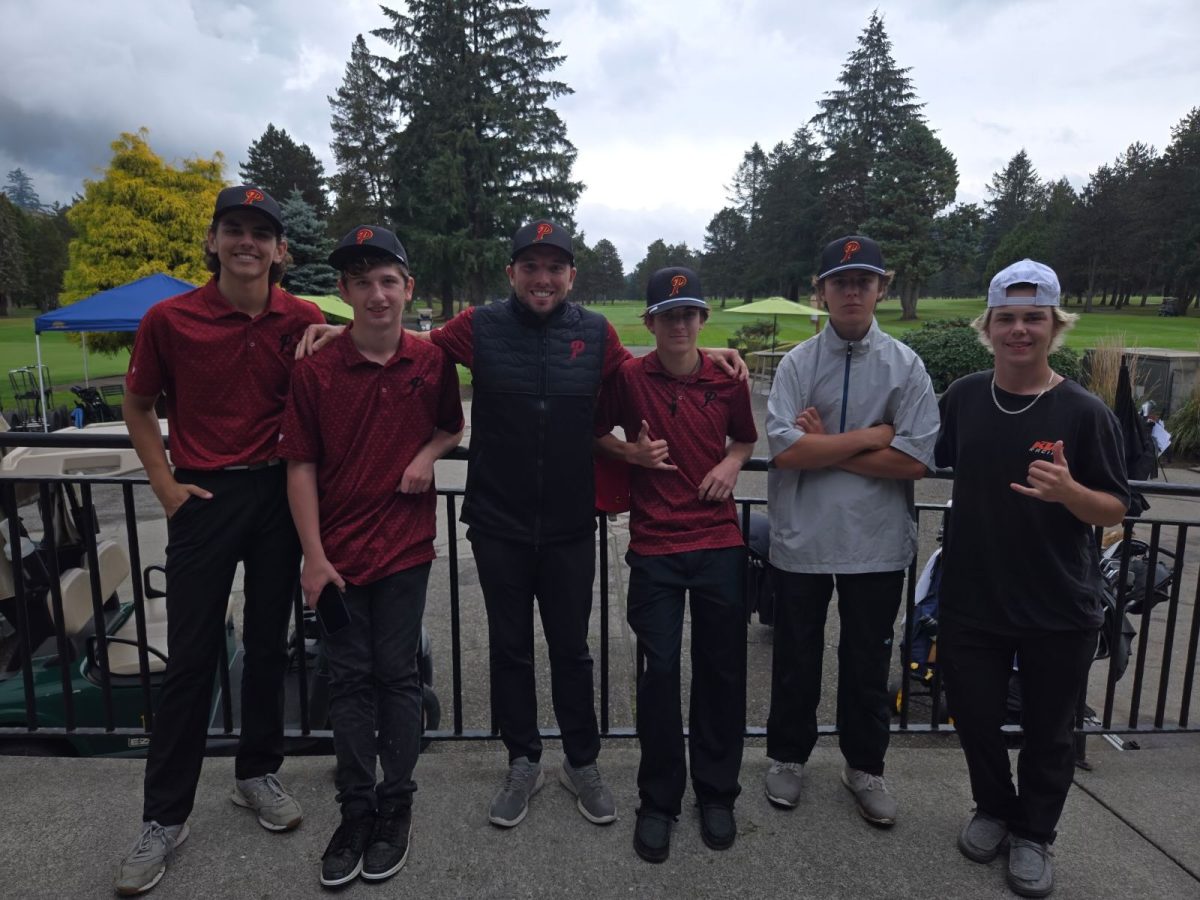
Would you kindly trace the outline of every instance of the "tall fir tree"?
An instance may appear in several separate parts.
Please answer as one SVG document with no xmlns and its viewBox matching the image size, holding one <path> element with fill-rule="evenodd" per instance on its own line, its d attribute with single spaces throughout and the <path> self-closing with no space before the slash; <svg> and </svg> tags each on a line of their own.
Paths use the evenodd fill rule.
<svg viewBox="0 0 1200 900">
<path fill-rule="evenodd" d="M 720 298 L 721 309 L 725 307 L 726 299 L 733 297 L 750 298 L 745 276 L 747 245 L 747 224 L 742 215 L 734 207 L 725 207 L 713 216 L 707 227 L 704 239 L 704 286 L 710 297 Z"/>
<path fill-rule="evenodd" d="M 995 173 L 985 190 L 988 195 L 985 205 L 986 210 L 982 251 L 982 259 L 985 265 L 984 278 L 989 280 L 991 275 L 1014 260 L 994 258 L 995 251 L 1007 234 L 1017 228 L 1042 207 L 1045 199 L 1045 188 L 1026 151 L 1022 149 L 1008 161 L 1003 169 Z"/>
<path fill-rule="evenodd" d="M 815 250 L 820 241 L 821 190 L 823 185 L 820 148 L 807 127 L 800 127 L 789 142 L 777 144 L 767 158 L 759 216 L 749 227 L 746 261 L 750 283 L 755 292 L 782 296 L 794 301 L 808 298 L 815 269 Z"/>
<path fill-rule="evenodd" d="M 295 190 L 299 190 L 305 201 L 311 205 L 321 219 L 328 218 L 329 210 L 323 165 L 306 144 L 297 144 L 287 132 L 269 123 L 263 135 L 248 147 L 246 161 L 238 168 L 244 183 L 258 185 L 280 202 Z"/>
<path fill-rule="evenodd" d="M 7 184 L 3 189 L 3 194 L 7 196 L 16 207 L 27 211 L 39 212 L 45 209 L 35 188 L 32 179 L 19 167 L 7 173 Z"/>
<path fill-rule="evenodd" d="M 898 66 L 892 57 L 892 45 L 879 12 L 874 11 L 837 79 L 841 86 L 819 101 L 820 111 L 812 118 L 812 124 L 822 138 L 827 151 L 825 181 L 826 237 L 858 231 L 869 215 L 867 191 L 880 155 L 886 154 L 911 122 L 924 122 L 923 103 L 918 102 L 909 74 L 910 68 Z"/>
<path fill-rule="evenodd" d="M 52 212 L 24 212 L 19 223 L 19 231 L 25 262 L 24 288 L 14 295 L 18 303 L 45 311 L 56 307 L 63 284 L 63 276 L 68 264 L 68 246 L 73 233 L 67 218 L 68 208 L 59 207 Z"/>
<path fill-rule="evenodd" d="M 123 133 L 112 144 L 113 155 L 102 179 L 84 181 L 83 196 L 66 215 L 75 233 L 69 248 L 69 264 L 65 273 L 60 301 L 65 305 L 147 275 L 165 273 L 199 285 L 210 278 L 204 262 L 204 239 L 218 192 L 222 187 L 223 157 L 185 159 L 178 167 L 169 165 L 150 148 L 146 128 L 134 133 Z M 111 353 L 132 345 L 132 333 L 89 336 L 88 347 Z"/>
<path fill-rule="evenodd" d="M 20 237 L 21 214 L 19 209 L 8 199 L 7 195 L 0 195 L 0 315 L 7 316 L 16 294 L 25 289 L 25 268 L 24 247 Z"/>
<path fill-rule="evenodd" d="M 959 182 L 955 159 L 929 128 L 920 121 L 911 121 L 886 153 L 880 155 L 875 176 L 868 186 L 867 199 L 871 215 L 863 224 L 863 230 L 884 245 L 886 262 L 894 272 L 891 292 L 900 299 L 903 320 L 916 320 L 918 296 L 925 281 L 944 265 L 933 229 L 934 217 L 954 200 Z"/>
<path fill-rule="evenodd" d="M 396 104 L 361 33 L 354 41 L 342 84 L 328 100 L 332 110 L 331 127 L 334 135 L 330 145 L 338 168 L 328 181 L 337 198 L 330 233 L 339 234 L 359 224 L 386 222 L 389 202 L 387 144 L 396 129 L 394 114 Z"/>
<path fill-rule="evenodd" d="M 326 262 L 334 244 L 327 236 L 326 226 L 319 219 L 314 208 L 306 201 L 298 190 L 293 190 L 280 206 L 291 260 L 281 285 L 292 293 L 300 295 L 327 295 L 337 293 L 338 272 Z"/>
<path fill-rule="evenodd" d="M 551 77 L 563 59 L 555 54 L 558 44 L 547 39 L 542 24 L 549 11 L 527 7 L 518 0 L 411 0 L 405 12 L 383 8 L 392 25 L 372 32 L 393 46 L 397 56 L 384 64 L 402 126 L 392 144 L 391 168 L 393 221 L 410 242 L 423 274 L 422 283 L 441 300 L 443 315 L 451 315 L 456 292 L 463 292 L 472 303 L 480 302 L 507 260 L 507 240 L 522 223 L 543 215 L 571 227 L 574 207 L 583 185 L 570 177 L 577 152 L 551 102 L 572 92 L 566 84 Z"/>
<path fill-rule="evenodd" d="M 1172 139 L 1164 151 L 1159 176 L 1162 187 L 1157 195 L 1163 200 L 1161 210 L 1164 221 L 1162 244 L 1165 263 L 1164 292 L 1177 298 L 1184 313 L 1200 291 L 1200 107 L 1193 107 L 1172 130 Z"/>
</svg>

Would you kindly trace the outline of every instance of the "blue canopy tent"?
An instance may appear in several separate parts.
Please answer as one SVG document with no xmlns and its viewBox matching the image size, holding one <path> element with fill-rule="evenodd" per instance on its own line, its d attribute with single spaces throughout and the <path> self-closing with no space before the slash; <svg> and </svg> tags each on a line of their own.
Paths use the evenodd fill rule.
<svg viewBox="0 0 1200 900">
<path fill-rule="evenodd" d="M 143 316 L 152 305 L 159 301 L 193 289 L 196 285 L 164 274 L 154 274 L 115 288 L 103 291 L 69 306 L 48 312 L 34 319 L 39 395 L 41 399 L 43 428 L 46 429 L 45 390 L 42 380 L 42 361 L 40 349 L 40 334 L 44 332 L 82 332 L 85 383 L 87 375 L 86 332 L 121 332 L 136 331 Z"/>
</svg>

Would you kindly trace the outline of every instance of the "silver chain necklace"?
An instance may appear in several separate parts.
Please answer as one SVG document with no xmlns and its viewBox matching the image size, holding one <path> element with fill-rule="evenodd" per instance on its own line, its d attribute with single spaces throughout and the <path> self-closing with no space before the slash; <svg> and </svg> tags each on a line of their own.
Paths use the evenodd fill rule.
<svg viewBox="0 0 1200 900">
<path fill-rule="evenodd" d="M 991 394 L 994 404 L 999 411 L 1005 414 L 1012 415 L 1017 415 L 1025 412 L 1032 408 L 1038 401 L 1050 388 L 1054 382 L 1055 374 L 1052 369 L 1048 382 L 1045 387 L 1025 406 L 1020 409 L 1014 410 L 1008 410 L 1001 405 L 997 397 L 996 392 L 995 371 L 990 381 Z"/>
</svg>

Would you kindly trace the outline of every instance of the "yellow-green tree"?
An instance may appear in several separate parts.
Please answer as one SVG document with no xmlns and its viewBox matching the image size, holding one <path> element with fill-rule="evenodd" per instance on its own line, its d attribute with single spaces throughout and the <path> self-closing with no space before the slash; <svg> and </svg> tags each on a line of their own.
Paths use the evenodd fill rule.
<svg viewBox="0 0 1200 900">
<path fill-rule="evenodd" d="M 62 306 L 151 274 L 164 273 L 198 284 L 209 278 L 203 259 L 203 241 L 217 193 L 223 186 L 224 158 L 218 151 L 210 160 L 198 157 L 183 160 L 178 166 L 169 165 L 149 147 L 147 128 L 134 133 L 124 133 L 111 145 L 114 153 L 102 179 L 84 181 L 84 195 L 67 214 L 76 236 L 71 242 L 60 302 Z M 113 354 L 131 345 L 131 334 L 89 335 L 88 347 Z"/>
</svg>

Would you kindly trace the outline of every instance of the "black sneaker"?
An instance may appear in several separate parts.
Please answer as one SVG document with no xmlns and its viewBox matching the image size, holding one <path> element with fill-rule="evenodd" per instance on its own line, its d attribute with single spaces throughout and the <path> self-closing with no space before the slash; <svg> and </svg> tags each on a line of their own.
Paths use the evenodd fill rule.
<svg viewBox="0 0 1200 900">
<path fill-rule="evenodd" d="M 700 803 L 701 836 L 705 845 L 714 850 L 725 850 L 732 846 L 736 838 L 737 830 L 732 807 L 726 804 L 712 803 Z"/>
<path fill-rule="evenodd" d="M 370 838 L 375 824 L 375 817 L 369 814 L 358 818 L 344 819 L 334 833 L 322 857 L 321 884 L 326 887 L 338 887 L 355 879 L 362 872 L 364 851 Z"/>
<path fill-rule="evenodd" d="M 674 817 L 650 808 L 639 808 L 636 812 L 636 822 L 633 841 L 634 848 L 637 855 L 647 862 L 656 863 L 664 862 L 669 857 L 671 827 Z"/>
<path fill-rule="evenodd" d="M 364 856 L 361 874 L 363 879 L 373 881 L 382 881 L 392 876 L 404 866 L 408 853 L 411 830 L 411 807 L 405 807 L 389 812 L 381 811 L 376 819 Z"/>
</svg>

